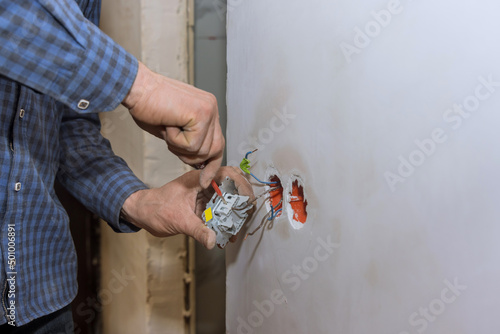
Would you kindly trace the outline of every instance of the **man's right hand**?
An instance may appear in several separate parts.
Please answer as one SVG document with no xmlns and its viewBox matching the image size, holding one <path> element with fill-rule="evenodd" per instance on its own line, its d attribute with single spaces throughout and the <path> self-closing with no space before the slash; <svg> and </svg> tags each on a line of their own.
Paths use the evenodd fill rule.
<svg viewBox="0 0 500 334">
<path fill-rule="evenodd" d="M 158 237 L 166 237 L 182 233 L 192 237 L 209 249 L 214 247 L 216 240 L 215 232 L 206 227 L 201 217 L 214 192 L 214 188 L 203 189 L 198 183 L 200 171 L 191 171 L 159 188 L 140 190 L 129 196 L 125 201 L 122 208 L 122 213 L 125 219 L 138 227 L 146 230 Z M 250 204 L 256 199 L 251 184 L 237 167 L 222 167 L 213 179 L 220 184 L 227 176 L 233 180 L 239 195 L 248 196 Z M 235 236 L 230 241 L 235 241 Z"/>
<path fill-rule="evenodd" d="M 122 104 L 128 108 L 135 121 L 141 128 L 158 137 L 165 140 L 170 151 L 179 157 L 185 163 L 193 166 L 200 165 L 205 165 L 200 177 L 200 184 L 203 188 L 207 188 L 221 165 L 225 143 L 220 126 L 217 102 L 215 97 L 211 94 L 179 81 L 165 77 L 151 71 L 143 64 L 139 62 L 138 74 L 132 87 Z"/>
</svg>

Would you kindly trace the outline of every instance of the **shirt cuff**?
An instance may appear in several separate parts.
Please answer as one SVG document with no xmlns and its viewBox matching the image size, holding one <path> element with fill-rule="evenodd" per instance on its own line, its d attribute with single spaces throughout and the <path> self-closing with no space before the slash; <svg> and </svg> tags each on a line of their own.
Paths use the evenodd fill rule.
<svg viewBox="0 0 500 334">
<path fill-rule="evenodd" d="M 124 171 L 114 174 L 113 178 L 107 182 L 106 186 L 109 190 L 105 196 L 103 205 L 99 208 L 99 212 L 101 212 L 102 217 L 115 232 L 128 233 L 140 231 L 140 229 L 131 223 L 121 218 L 121 210 L 126 199 L 134 193 L 140 190 L 149 189 L 146 185 L 132 174 L 124 170 Z"/>
<path fill-rule="evenodd" d="M 20 0 L 16 1 L 0 1 L 0 74 L 62 102 L 76 112 L 84 113 L 114 110 L 123 100 L 129 91 L 137 75 L 138 61 L 103 32 L 93 23 L 84 17 L 77 2 L 73 0 Z"/>
<path fill-rule="evenodd" d="M 106 111 L 111 111 L 117 108 L 124 99 L 130 90 L 135 80 L 138 69 L 138 60 L 96 27 L 96 26 L 87 21 L 88 23 L 89 38 L 79 66 L 67 82 L 66 89 L 60 100 L 72 109 L 80 113 L 86 113 Z"/>
</svg>

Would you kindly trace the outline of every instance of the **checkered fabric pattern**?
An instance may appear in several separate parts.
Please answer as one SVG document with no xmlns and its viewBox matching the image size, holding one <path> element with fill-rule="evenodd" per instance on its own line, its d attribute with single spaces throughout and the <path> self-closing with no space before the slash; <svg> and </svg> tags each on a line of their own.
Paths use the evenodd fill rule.
<svg viewBox="0 0 500 334">
<path fill-rule="evenodd" d="M 77 260 L 69 228 L 69 220 L 54 191 L 55 177 L 83 204 L 107 221 L 116 232 L 132 232 L 138 229 L 119 218 L 120 210 L 126 198 L 136 191 L 147 187 L 133 175 L 122 159 L 114 155 L 108 141 L 101 136 L 99 116 L 94 112 L 114 109 L 128 92 L 136 74 L 138 61 L 96 28 L 100 9 L 100 1 L 84 0 L 76 2 L 69 0 L 0 0 L 0 251 L 0 281 L 2 292 L 2 305 L 0 309 L 0 324 L 8 322 L 11 305 L 15 305 L 15 324 L 19 326 L 60 309 L 69 304 L 76 295 Z M 12 243 L 12 230 L 15 234 L 15 263 L 9 247 Z M 84 111 L 77 106 L 82 98 L 90 103 Z M 15 294 L 9 295 L 11 286 L 8 279 L 15 277 Z"/>
<path fill-rule="evenodd" d="M 84 17 L 82 11 L 74 0 L 18 0 L 14 1 L 0 0 L 0 74 L 50 96 L 76 110 L 91 112 L 114 110 L 122 101 L 130 88 L 137 72 L 137 60 L 107 36 L 93 23 Z M 97 5 L 97 1 L 80 0 L 83 10 L 95 20 L 100 10 Z M 90 102 L 87 108 L 77 108 L 82 99 Z"/>
</svg>

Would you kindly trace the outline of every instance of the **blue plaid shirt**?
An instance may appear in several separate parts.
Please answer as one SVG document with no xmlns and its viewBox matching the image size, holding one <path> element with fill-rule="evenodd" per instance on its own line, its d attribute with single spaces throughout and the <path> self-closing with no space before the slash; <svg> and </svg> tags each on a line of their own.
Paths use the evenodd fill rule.
<svg viewBox="0 0 500 334">
<path fill-rule="evenodd" d="M 106 220 L 114 230 L 122 232 L 137 231 L 132 225 L 119 219 L 120 210 L 126 198 L 135 191 L 147 187 L 134 176 L 123 160 L 113 154 L 108 141 L 101 136 L 99 119 L 96 112 L 113 110 L 119 105 L 131 87 L 137 71 L 138 61 L 97 28 L 100 6 L 100 0 L 0 0 L 0 235 L 0 282 L 2 289 L 2 306 L 0 310 L 0 324 L 14 321 L 19 326 L 60 309 L 70 303 L 77 293 L 76 272 L 76 256 L 70 233 L 68 218 L 54 191 L 55 177 L 88 208 Z"/>
</svg>

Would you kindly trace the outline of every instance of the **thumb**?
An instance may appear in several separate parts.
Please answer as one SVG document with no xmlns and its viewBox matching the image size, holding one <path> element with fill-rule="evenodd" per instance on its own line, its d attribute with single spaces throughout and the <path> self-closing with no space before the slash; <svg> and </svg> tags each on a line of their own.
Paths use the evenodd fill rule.
<svg viewBox="0 0 500 334">
<path fill-rule="evenodd" d="M 216 241 L 216 235 L 214 231 L 206 226 L 202 220 L 197 216 L 193 213 L 190 213 L 186 218 L 186 224 L 184 225 L 185 229 L 181 232 L 192 237 L 206 248 L 210 250 L 210 249 L 214 248 Z"/>
</svg>

